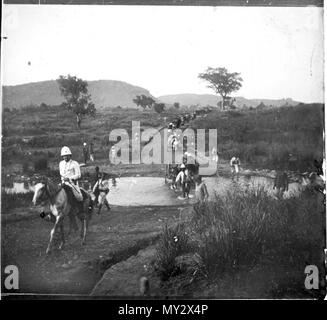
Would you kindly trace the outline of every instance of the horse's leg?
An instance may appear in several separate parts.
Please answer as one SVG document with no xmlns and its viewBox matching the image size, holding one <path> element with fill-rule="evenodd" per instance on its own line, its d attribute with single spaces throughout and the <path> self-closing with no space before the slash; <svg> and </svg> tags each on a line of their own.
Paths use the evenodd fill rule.
<svg viewBox="0 0 327 320">
<path fill-rule="evenodd" d="M 56 217 L 56 221 L 53 228 L 50 233 L 50 238 L 46 252 L 46 254 L 49 254 L 53 240 L 56 230 L 56 229 L 58 225 L 58 223 L 60 223 L 61 218 L 62 217 L 58 216 Z"/>
<path fill-rule="evenodd" d="M 64 232 L 64 225 L 62 220 L 60 226 L 61 238 L 61 242 L 59 246 L 60 251 L 63 247 L 65 243 Z"/>
<path fill-rule="evenodd" d="M 109 212 L 110 209 L 111 210 L 109 203 L 107 199 L 105 199 L 105 204 Z"/>
<path fill-rule="evenodd" d="M 86 216 L 83 220 L 83 229 L 82 227 L 83 232 L 82 241 L 82 245 L 84 245 L 86 241 L 87 226 L 88 222 L 87 224 L 87 219 Z"/>
<path fill-rule="evenodd" d="M 102 206 L 102 204 L 99 204 L 99 205 L 98 209 L 97 214 L 100 214 Z"/>
<path fill-rule="evenodd" d="M 75 233 L 78 229 L 78 227 L 76 221 L 75 215 L 74 214 L 76 213 L 71 212 L 73 213 L 69 213 L 69 230 L 68 234 L 70 235 L 72 232 L 73 230 Z"/>
</svg>

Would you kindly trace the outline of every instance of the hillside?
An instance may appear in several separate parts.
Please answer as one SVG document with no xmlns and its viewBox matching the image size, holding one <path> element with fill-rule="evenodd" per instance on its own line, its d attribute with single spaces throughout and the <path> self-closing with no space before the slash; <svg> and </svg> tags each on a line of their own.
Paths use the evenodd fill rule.
<svg viewBox="0 0 327 320">
<path fill-rule="evenodd" d="M 175 102 L 179 102 L 182 105 L 191 105 L 208 106 L 206 105 L 216 106 L 218 101 L 221 101 L 221 98 L 215 95 L 209 94 L 178 94 L 174 95 L 166 95 L 158 97 L 159 100 L 165 103 L 172 104 Z M 289 98 L 287 99 L 271 100 L 273 99 L 247 99 L 243 97 L 236 97 L 236 102 L 235 104 L 238 108 L 242 108 L 243 106 L 250 107 L 255 107 L 262 102 L 268 106 L 272 105 L 278 107 L 286 105 L 293 106 L 299 103 Z"/>
<path fill-rule="evenodd" d="M 60 105 L 64 100 L 60 94 L 58 86 L 55 80 L 45 81 L 13 86 L 3 86 L 3 108 L 16 108 L 18 109 L 30 105 L 40 105 L 41 103 L 45 103 L 49 105 Z M 135 96 L 143 94 L 145 95 L 152 96 L 148 90 L 124 82 L 111 80 L 101 80 L 97 81 L 88 81 L 89 87 L 89 92 L 96 107 L 98 108 L 105 107 L 105 108 L 118 106 L 132 108 L 136 108 L 136 105 L 132 101 Z"/>
</svg>

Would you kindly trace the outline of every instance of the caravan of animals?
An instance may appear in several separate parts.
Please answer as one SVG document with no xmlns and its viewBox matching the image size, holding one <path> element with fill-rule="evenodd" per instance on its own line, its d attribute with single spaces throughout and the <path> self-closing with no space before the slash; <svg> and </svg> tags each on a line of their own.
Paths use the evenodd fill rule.
<svg viewBox="0 0 327 320">
<path fill-rule="evenodd" d="M 223 68 L 209 68 L 198 76 L 218 95 L 181 95 L 154 97 L 147 90 L 117 81 L 86 81 L 74 76 L 60 76 L 57 80 L 3 88 L 2 203 L 1 209 L 3 230 L 2 259 L 5 264 L 20 265 L 22 270 L 20 292 L 84 294 L 88 295 L 164 297 L 169 296 L 198 297 L 310 297 L 319 293 L 303 289 L 303 259 L 308 259 L 318 265 L 320 261 L 322 206 L 324 183 L 322 176 L 323 144 L 323 105 L 298 103 L 290 99 L 276 100 L 248 100 L 241 97 L 232 97 L 244 84 L 241 75 Z M 29 100 L 25 103 L 23 98 L 29 89 Z M 45 88 L 51 93 L 46 101 Z M 287 248 L 281 247 L 280 243 L 288 243 Z M 304 247 L 301 253 L 295 248 Z"/>
</svg>

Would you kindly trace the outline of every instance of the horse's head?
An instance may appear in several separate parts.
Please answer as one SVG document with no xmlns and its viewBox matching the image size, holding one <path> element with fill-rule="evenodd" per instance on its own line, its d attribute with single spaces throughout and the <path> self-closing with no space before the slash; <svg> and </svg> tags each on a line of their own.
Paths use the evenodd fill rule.
<svg viewBox="0 0 327 320">
<path fill-rule="evenodd" d="M 46 182 L 39 182 L 41 183 L 37 183 L 34 188 L 34 194 L 33 199 L 32 201 L 33 205 L 37 205 L 37 204 L 42 202 L 46 200 L 47 197 L 46 192 L 47 194 L 46 190 L 47 186 Z"/>
</svg>

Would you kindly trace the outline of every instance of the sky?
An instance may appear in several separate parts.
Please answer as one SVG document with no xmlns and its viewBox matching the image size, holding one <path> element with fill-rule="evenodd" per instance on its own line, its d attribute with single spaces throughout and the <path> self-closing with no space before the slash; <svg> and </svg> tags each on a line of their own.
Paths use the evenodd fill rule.
<svg viewBox="0 0 327 320">
<path fill-rule="evenodd" d="M 7 38 L 2 41 L 2 85 L 13 85 L 55 79 L 60 75 L 75 75 L 86 80 L 120 80 L 147 89 L 155 96 L 183 93 L 214 94 L 197 75 L 210 67 L 225 67 L 231 72 L 239 72 L 243 79 L 243 87 L 233 95 L 248 98 L 259 98 L 274 99 L 289 98 L 303 102 L 324 102 L 323 79 L 323 9 L 312 7 L 287 8 L 245 7 L 118 6 L 3 5 L 2 20 L 2 36 Z"/>
</svg>

